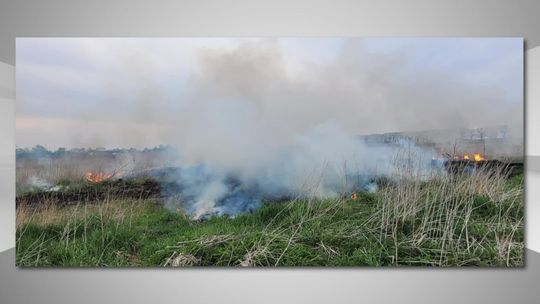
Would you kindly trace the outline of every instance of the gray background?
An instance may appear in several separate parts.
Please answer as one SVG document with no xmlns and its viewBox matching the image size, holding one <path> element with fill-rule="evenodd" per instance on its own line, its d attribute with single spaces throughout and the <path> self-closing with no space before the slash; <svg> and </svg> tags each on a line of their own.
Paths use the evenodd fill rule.
<svg viewBox="0 0 540 304">
<path fill-rule="evenodd" d="M 537 140 L 540 126 L 533 117 L 539 117 L 540 57 L 540 1 L 442 1 L 438 0 L 392 1 L 206 1 L 23 1 L 0 1 L 0 111 L 0 251 L 0 303 L 76 303 L 113 302 L 140 303 L 181 302 L 204 303 L 212 302 L 269 303 L 292 302 L 299 303 L 355 302 L 476 303 L 538 303 L 540 299 L 540 254 L 538 220 L 540 191 L 534 189 L 540 179 L 540 145 Z M 17 269 L 15 265 L 14 242 L 14 160 L 15 38 L 30 36 L 321 36 L 520 36 L 526 39 L 527 179 L 527 266 L 522 269 L 365 269 L 167 269 Z"/>
</svg>

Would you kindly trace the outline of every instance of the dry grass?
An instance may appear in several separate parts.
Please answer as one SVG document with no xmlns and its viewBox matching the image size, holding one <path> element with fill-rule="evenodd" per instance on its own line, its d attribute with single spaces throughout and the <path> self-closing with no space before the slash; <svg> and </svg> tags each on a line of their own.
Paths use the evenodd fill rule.
<svg viewBox="0 0 540 304">
<path fill-rule="evenodd" d="M 185 254 L 179 253 L 175 251 L 165 262 L 163 266 L 180 267 L 196 266 L 200 263 L 200 259 L 190 254 Z"/>
<path fill-rule="evenodd" d="M 82 202 L 69 207 L 58 206 L 57 204 L 44 202 L 40 207 L 33 206 L 21 205 L 17 206 L 16 213 L 16 223 L 17 229 L 29 224 L 40 226 L 45 226 L 58 223 L 64 223 L 68 226 L 76 226 L 89 217 L 96 216 L 104 220 L 123 221 L 139 214 L 144 211 L 144 204 L 136 200 L 126 200 L 121 198 L 105 199 L 98 204 L 92 203 L 86 203 Z"/>
<path fill-rule="evenodd" d="M 267 204 L 255 213 L 234 218 L 213 218 L 200 222 L 191 220 L 182 213 L 167 212 L 163 207 L 147 208 L 148 201 L 118 197 L 107 199 L 97 204 L 80 203 L 72 206 L 60 207 L 46 202 L 38 209 L 22 205 L 17 207 L 17 265 L 106 265 L 201 266 L 211 265 L 248 267 L 261 266 L 287 266 L 326 265 L 342 266 L 365 265 L 375 266 L 382 265 L 398 266 L 405 265 L 456 266 L 476 265 L 487 266 L 522 266 L 524 245 L 523 236 L 523 182 L 510 180 L 499 170 L 479 170 L 470 174 L 452 175 L 427 170 L 409 160 L 418 158 L 408 156 L 397 161 L 395 174 L 388 177 L 389 183 L 382 183 L 376 193 L 358 193 L 357 199 L 351 200 L 349 195 L 328 199 L 317 198 L 318 186 L 308 187 L 304 194 L 286 203 Z M 68 176 L 73 171 L 57 174 L 57 178 Z"/>
<path fill-rule="evenodd" d="M 488 240 L 496 239 L 500 257 L 508 265 L 522 263 L 519 259 L 523 255 L 517 255 L 517 261 L 510 261 L 510 252 L 512 248 L 522 251 L 523 241 L 514 239 L 517 230 L 523 229 L 523 185 L 509 188 L 507 184 L 507 177 L 499 170 L 495 169 L 490 171 L 480 170 L 471 174 L 434 176 L 426 182 L 408 175 L 400 175 L 397 187 L 386 187 L 382 189 L 379 209 L 366 226 L 376 226 L 377 220 L 379 228 L 379 239 L 382 241 L 389 238 L 393 240 L 396 251 L 393 257 L 396 265 L 401 263 L 397 248 L 408 246 L 420 251 L 425 250 L 438 253 L 438 260 L 429 261 L 429 264 L 443 266 L 448 264 L 448 260 L 455 254 L 477 250 L 487 246 Z M 471 227 L 481 227 L 472 234 Z M 480 218 L 478 212 L 486 212 Z M 411 262 L 407 256 L 405 263 Z M 405 237 L 403 230 L 408 231 Z"/>
<path fill-rule="evenodd" d="M 157 167 L 168 165 L 175 161 L 170 155 L 156 152 L 145 152 L 143 153 L 133 154 L 127 153 L 116 155 L 73 155 L 54 158 L 24 159 L 18 159 L 16 165 L 16 183 L 18 192 L 26 190 L 33 187 L 44 188 L 52 186 L 64 181 L 75 182 L 84 180 L 86 172 L 103 173 L 113 174 L 117 177 Z"/>
</svg>

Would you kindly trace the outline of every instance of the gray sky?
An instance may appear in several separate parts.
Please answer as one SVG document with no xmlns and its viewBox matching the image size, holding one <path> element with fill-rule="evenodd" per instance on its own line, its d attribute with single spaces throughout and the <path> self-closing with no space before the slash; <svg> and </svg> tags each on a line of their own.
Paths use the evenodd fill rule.
<svg viewBox="0 0 540 304">
<path fill-rule="evenodd" d="M 18 147 L 28 147 L 40 144 L 49 148 L 98 146 L 113 147 L 141 147 L 165 144 L 195 145 L 191 139 L 201 133 L 216 132 L 219 137 L 233 141 L 239 136 L 281 141 L 327 122 L 339 122 L 348 133 L 355 134 L 454 127 L 481 127 L 502 124 L 521 126 L 523 99 L 523 40 L 519 38 L 273 38 L 262 39 L 241 38 L 17 38 L 16 79 L 17 83 L 16 132 Z"/>
</svg>

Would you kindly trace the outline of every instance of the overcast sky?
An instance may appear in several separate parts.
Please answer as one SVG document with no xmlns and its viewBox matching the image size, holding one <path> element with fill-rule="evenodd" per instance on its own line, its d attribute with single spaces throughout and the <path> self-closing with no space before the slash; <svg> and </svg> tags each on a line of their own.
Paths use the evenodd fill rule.
<svg viewBox="0 0 540 304">
<path fill-rule="evenodd" d="M 262 124 L 268 126 L 287 125 L 275 135 L 280 136 L 292 130 L 300 130 L 329 121 L 338 121 L 353 134 L 452 127 L 479 127 L 493 125 L 511 116 L 507 123 L 521 120 L 520 111 L 523 101 L 523 40 L 519 38 L 283 38 L 273 39 L 223 38 L 17 38 L 16 65 L 17 103 L 16 139 L 18 147 L 30 147 L 40 143 L 48 148 L 94 146 L 117 147 L 142 147 L 173 143 L 181 136 L 194 136 L 181 130 L 192 128 L 209 115 L 199 116 L 201 112 L 219 111 L 218 119 L 206 121 L 204 128 L 220 128 L 219 117 L 226 116 L 242 122 L 237 128 L 243 129 Z"/>
</svg>

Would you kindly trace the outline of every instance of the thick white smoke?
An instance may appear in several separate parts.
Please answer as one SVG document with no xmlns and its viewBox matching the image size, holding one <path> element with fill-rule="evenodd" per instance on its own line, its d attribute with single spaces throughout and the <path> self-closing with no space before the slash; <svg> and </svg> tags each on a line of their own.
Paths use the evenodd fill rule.
<svg viewBox="0 0 540 304">
<path fill-rule="evenodd" d="M 235 214 L 256 205 L 260 196 L 275 197 L 282 195 L 311 195 L 319 197 L 333 197 L 351 188 L 352 177 L 386 174 L 393 170 L 392 161 L 399 149 L 411 150 L 419 159 L 430 160 L 432 152 L 407 143 L 391 147 L 378 147 L 366 144 L 357 137 L 361 134 L 452 128 L 469 128 L 508 125 L 519 142 L 523 140 L 522 100 L 512 100 L 496 87 L 479 88 L 439 70 L 410 71 L 409 54 L 405 52 L 372 53 L 361 39 L 347 39 L 333 60 L 314 62 L 292 57 L 284 53 L 278 39 L 247 39 L 232 47 L 199 48 L 192 69 L 182 72 L 182 79 L 168 78 L 167 84 L 179 82 L 173 93 L 153 76 L 160 58 L 148 52 L 125 50 L 115 53 L 116 48 L 110 47 L 102 55 L 122 58 L 122 66 L 116 66 L 113 59 L 108 73 L 122 72 L 131 82 L 129 88 L 139 88 L 131 91 L 116 85 L 118 79 L 111 79 L 109 88 L 112 95 L 102 101 L 106 106 L 86 111 L 80 116 L 86 121 L 96 120 L 106 127 L 86 128 L 82 131 L 104 146 L 148 146 L 150 141 L 174 145 L 179 152 L 180 163 L 186 168 L 179 177 L 190 197 L 189 209 L 196 217 L 211 212 Z M 231 175 L 241 182 L 239 186 L 229 181 Z M 138 133 L 135 124 L 148 126 Z M 127 105 L 125 99 L 134 97 L 136 101 Z M 83 136 L 76 133 L 69 136 L 80 140 Z M 74 128 L 63 128 L 68 132 Z"/>
<path fill-rule="evenodd" d="M 169 118 L 174 119 L 173 137 L 181 154 L 182 161 L 189 164 L 203 164 L 223 172 L 234 173 L 245 185 L 253 184 L 261 188 L 259 193 L 265 196 L 284 194 L 324 197 L 334 197 L 351 189 L 351 181 L 347 181 L 347 176 L 362 176 L 385 175 L 394 170 L 392 161 L 400 149 L 412 149 L 418 160 L 430 161 L 433 152 L 405 143 L 396 147 L 373 147 L 360 140 L 356 135 L 385 131 L 434 129 L 496 125 L 504 121 L 515 126 L 520 126 L 520 115 L 504 116 L 511 106 L 495 92 L 477 92 L 453 79 L 445 79 L 438 75 L 417 75 L 413 78 L 400 76 L 401 58 L 371 55 L 355 40 L 346 43 L 337 59 L 329 64 L 310 64 L 291 71 L 274 41 L 247 42 L 232 50 L 208 50 L 199 55 L 199 68 L 192 76 L 194 90 L 191 95 L 181 102 L 182 111 Z M 206 212 L 229 213 L 227 204 L 216 205 L 231 193 L 223 175 L 196 189 L 199 193 L 193 204 L 197 216 Z"/>
</svg>

